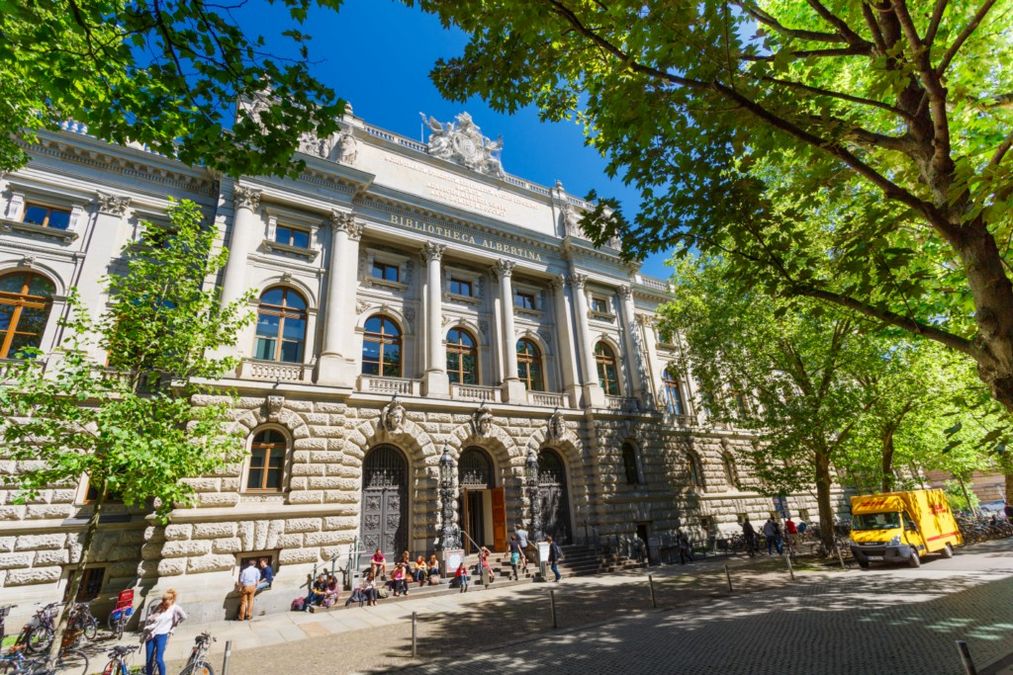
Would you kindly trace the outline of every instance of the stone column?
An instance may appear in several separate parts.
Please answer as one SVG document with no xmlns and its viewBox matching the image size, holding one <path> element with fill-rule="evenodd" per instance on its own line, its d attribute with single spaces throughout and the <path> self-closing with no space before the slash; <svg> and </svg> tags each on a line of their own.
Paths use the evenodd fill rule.
<svg viewBox="0 0 1013 675">
<path fill-rule="evenodd" d="M 76 284 L 81 291 L 81 298 L 93 317 L 98 317 L 106 308 L 109 296 L 101 282 L 102 277 L 108 274 L 112 261 L 119 257 L 122 244 L 124 240 L 123 231 L 124 218 L 131 202 L 129 197 L 110 194 L 99 191 L 96 195 L 97 210 L 94 224 L 90 231 L 84 258 Z"/>
<path fill-rule="evenodd" d="M 575 300 L 575 309 L 582 368 L 582 385 L 584 393 L 583 407 L 599 407 L 604 405 L 605 401 L 604 392 L 599 383 L 588 321 L 588 306 L 585 288 L 587 276 L 573 271 L 570 276 L 570 284 Z"/>
<path fill-rule="evenodd" d="M 500 295 L 500 304 L 502 315 L 502 335 L 501 350 L 504 366 L 503 400 L 510 403 L 526 403 L 526 387 L 520 381 L 517 373 L 516 334 L 514 321 L 513 306 L 512 273 L 515 263 L 504 260 L 499 260 L 496 265 L 496 273 L 499 281 Z"/>
<path fill-rule="evenodd" d="M 568 398 L 570 407 L 577 407 L 579 403 L 576 351 L 574 341 L 572 322 L 572 306 L 568 293 L 566 278 L 561 275 L 553 278 L 555 320 L 557 329 L 557 339 L 559 346 L 559 361 L 563 390 Z"/>
<path fill-rule="evenodd" d="M 663 394 L 663 374 L 667 364 L 662 364 L 658 356 L 654 317 L 643 314 L 637 314 L 635 320 L 638 330 L 642 330 L 645 341 L 645 348 L 649 371 L 649 380 L 653 391 L 655 404 L 659 406 L 665 403 L 661 398 Z"/>
<path fill-rule="evenodd" d="M 261 193 L 257 190 L 235 184 L 233 191 L 234 211 L 232 232 L 228 247 L 229 255 L 225 270 L 222 291 L 222 303 L 227 304 L 240 298 L 247 290 L 247 272 L 248 255 L 256 243 L 259 220 L 256 212 L 259 206 Z"/>
<path fill-rule="evenodd" d="M 444 338 L 442 330 L 442 302 L 441 259 L 446 247 L 429 241 L 424 248 L 424 255 L 427 266 L 427 301 L 426 305 L 427 319 L 427 342 L 428 365 L 424 380 L 426 396 L 449 396 L 449 380 L 446 371 L 446 355 Z"/>
<path fill-rule="evenodd" d="M 634 320 L 635 308 L 631 286 L 625 285 L 619 287 L 622 313 L 622 322 L 625 339 L 624 348 L 628 356 L 624 360 L 628 365 L 631 389 L 630 394 L 643 404 L 648 403 L 644 394 L 644 384 L 646 380 L 646 370 L 641 351 L 641 345 Z"/>
<path fill-rule="evenodd" d="M 355 386 L 355 351 L 353 346 L 354 324 L 352 320 L 357 284 L 356 276 L 358 255 L 358 243 L 361 236 L 361 225 L 355 222 L 352 214 L 334 210 L 329 220 L 331 235 L 328 263 L 326 305 L 324 309 L 324 326 L 322 344 L 317 370 L 317 383 L 349 387 Z"/>
</svg>

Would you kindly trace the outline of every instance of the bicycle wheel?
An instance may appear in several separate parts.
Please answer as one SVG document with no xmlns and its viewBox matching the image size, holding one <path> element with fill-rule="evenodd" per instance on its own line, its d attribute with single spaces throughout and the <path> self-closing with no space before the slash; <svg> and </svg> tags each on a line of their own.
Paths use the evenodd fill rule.
<svg viewBox="0 0 1013 675">
<path fill-rule="evenodd" d="M 56 663 L 56 672 L 62 675 L 68 673 L 75 674 L 79 672 L 83 675 L 89 675 L 89 660 L 86 654 L 82 650 L 76 649 L 66 650 L 58 657 Z"/>
<path fill-rule="evenodd" d="M 31 629 L 26 638 L 26 646 L 28 650 L 33 653 L 38 653 L 43 651 L 49 647 L 53 639 L 53 629 L 46 625 L 42 624 Z"/>
<path fill-rule="evenodd" d="M 214 675 L 214 671 L 211 665 L 204 661 L 198 662 L 188 666 L 182 671 L 180 675 Z"/>
<path fill-rule="evenodd" d="M 93 642 L 96 638 L 98 633 L 98 620 L 93 616 L 89 615 L 82 618 L 80 627 L 85 638 Z"/>
</svg>

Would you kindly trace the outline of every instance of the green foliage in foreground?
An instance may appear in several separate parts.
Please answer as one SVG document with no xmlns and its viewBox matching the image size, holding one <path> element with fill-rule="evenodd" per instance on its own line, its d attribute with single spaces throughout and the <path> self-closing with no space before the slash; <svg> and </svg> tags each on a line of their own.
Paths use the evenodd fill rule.
<svg viewBox="0 0 1013 675">
<path fill-rule="evenodd" d="M 334 132 L 345 107 L 333 91 L 310 76 L 306 45 L 309 36 L 294 28 L 284 33 L 299 49 L 300 58 L 289 60 L 269 56 L 263 37 L 246 36 L 225 5 L 201 0 L 60 0 L 56 2 L 0 0 L 0 171 L 16 169 L 29 159 L 22 145 L 32 143 L 39 129 L 56 129 L 68 119 L 87 124 L 89 133 L 116 143 L 137 142 L 191 165 L 203 165 L 231 175 L 298 175 L 302 164 L 293 159 L 301 134 L 311 131 L 324 138 Z M 296 27 L 303 23 L 311 4 L 310 0 L 283 0 Z M 242 106 L 233 120 L 237 100 L 256 103 L 253 107 Z M 318 4 L 338 8 L 341 0 L 319 0 Z"/>
<path fill-rule="evenodd" d="M 205 389 L 198 380 L 222 375 L 235 367 L 235 359 L 213 357 L 214 352 L 232 345 L 239 330 L 253 318 L 242 309 L 248 297 L 221 307 L 218 289 L 209 282 L 227 260 L 227 251 L 213 252 L 216 230 L 202 227 L 202 213 L 196 204 L 184 201 L 170 209 L 170 229 L 144 222 L 140 240 L 126 247 L 127 272 L 107 279 L 111 307 L 97 320 L 91 319 L 73 290 L 68 299 L 68 315 L 60 324 L 66 335 L 59 350 L 46 355 L 33 349 L 8 371 L 11 378 L 0 388 L 0 406 L 5 412 L 3 459 L 17 462 L 18 472 L 1 476 L 5 483 L 17 486 L 17 501 L 23 502 L 54 486 L 74 486 L 86 475 L 96 495 L 82 544 L 83 553 L 69 582 L 69 597 L 76 597 L 105 502 L 114 497 L 133 507 L 150 508 L 163 523 L 174 506 L 193 503 L 194 491 L 185 479 L 212 473 L 242 458 L 242 438 L 231 430 L 228 404 L 198 405 L 193 398 Z"/>
</svg>

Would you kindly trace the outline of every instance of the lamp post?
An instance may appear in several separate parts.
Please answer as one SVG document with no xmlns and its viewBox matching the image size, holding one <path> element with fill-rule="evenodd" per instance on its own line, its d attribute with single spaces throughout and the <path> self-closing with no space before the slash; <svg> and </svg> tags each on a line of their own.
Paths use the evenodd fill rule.
<svg viewBox="0 0 1013 675">
<path fill-rule="evenodd" d="M 442 510 L 442 524 L 441 545 L 444 550 L 461 548 L 461 544 L 458 530 L 454 523 L 454 501 L 455 497 L 454 478 L 455 463 L 449 452 L 449 447 L 445 445 L 443 454 L 439 462 L 440 482 L 440 494 Z"/>
<path fill-rule="evenodd" d="M 533 449 L 529 451 L 526 461 L 526 479 L 529 498 L 531 509 L 531 533 L 534 541 L 541 541 L 543 538 L 542 528 L 540 490 L 539 489 L 539 475 L 538 458 L 536 453 Z"/>
</svg>

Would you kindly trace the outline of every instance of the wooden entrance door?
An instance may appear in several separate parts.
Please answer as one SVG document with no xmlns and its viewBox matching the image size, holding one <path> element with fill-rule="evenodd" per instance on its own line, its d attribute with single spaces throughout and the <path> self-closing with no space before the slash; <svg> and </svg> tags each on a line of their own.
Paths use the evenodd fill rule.
<svg viewBox="0 0 1013 675">
<path fill-rule="evenodd" d="M 546 448 L 539 453 L 539 485 L 541 497 L 541 513 L 543 530 L 547 535 L 551 535 L 558 544 L 570 543 L 571 527 L 565 466 L 559 454 L 553 450 Z"/>
<path fill-rule="evenodd" d="M 505 490 L 503 486 L 492 489 L 492 508 L 493 528 L 494 550 L 499 551 L 507 551 L 507 524 L 505 494 Z"/>
<path fill-rule="evenodd" d="M 390 445 L 382 445 L 371 450 L 365 459 L 363 467 L 363 500 L 360 536 L 362 544 L 361 555 L 368 559 L 377 548 L 381 549 L 388 561 L 398 560 L 401 552 L 408 548 L 407 489 L 407 463 L 399 449 Z"/>
</svg>

